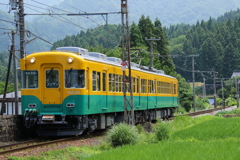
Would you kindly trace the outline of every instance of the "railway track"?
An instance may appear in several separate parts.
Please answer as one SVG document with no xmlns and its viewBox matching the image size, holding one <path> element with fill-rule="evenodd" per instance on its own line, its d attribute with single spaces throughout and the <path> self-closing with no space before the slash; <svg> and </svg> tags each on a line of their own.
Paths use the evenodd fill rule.
<svg viewBox="0 0 240 160">
<path fill-rule="evenodd" d="M 26 141 L 18 143 L 16 143 L 8 145 L 0 146 L 0 155 L 6 154 L 9 153 L 16 152 L 21 150 L 30 149 L 36 147 L 37 147 L 53 144 L 60 143 L 66 141 L 72 140 L 77 137 L 68 137 L 70 138 L 65 138 L 54 140 L 46 141 L 38 140 L 38 139 L 36 140 Z"/>
<path fill-rule="evenodd" d="M 105 130 L 98 130 L 100 131 L 93 132 L 89 134 L 85 134 L 78 137 L 70 137 L 58 139 L 52 140 L 46 140 L 38 139 L 16 143 L 8 145 L 0 146 L 0 155 L 3 155 L 11 153 L 16 152 L 23 150 L 30 149 L 38 147 L 46 146 L 54 144 L 54 145 L 64 143 L 68 141 L 72 141 L 76 140 L 85 139 L 92 137 L 99 136 L 103 135 L 105 132 Z"/>
<path fill-rule="evenodd" d="M 195 116 L 208 113 L 211 113 L 215 111 L 221 110 L 224 108 L 215 108 L 211 109 L 205 110 L 189 113 L 185 115 L 194 116 Z M 223 109 L 229 108 L 231 106 L 227 106 Z"/>
</svg>

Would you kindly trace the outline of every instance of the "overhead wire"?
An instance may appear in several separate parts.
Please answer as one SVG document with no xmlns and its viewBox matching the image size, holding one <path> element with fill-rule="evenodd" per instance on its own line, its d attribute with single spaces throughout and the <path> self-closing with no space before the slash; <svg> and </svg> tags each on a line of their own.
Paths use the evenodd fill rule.
<svg viewBox="0 0 240 160">
<path fill-rule="evenodd" d="M 78 24 L 76 24 L 69 20 L 59 15 L 58 16 L 62 18 L 62 19 L 56 17 L 51 15 L 50 13 L 49 16 L 50 16 L 61 21 L 69 23 L 78 27 L 84 30 L 88 30 L 87 29 L 82 27 L 83 26 L 79 26 Z M 24 6 L 27 8 L 31 9 L 40 13 L 44 13 L 43 12 L 36 10 L 30 7 Z M 56 13 L 54 11 L 51 12 Z M 63 18 L 65 20 L 62 20 Z"/>
<path fill-rule="evenodd" d="M 82 12 L 86 12 L 84 11 L 82 11 L 77 8 L 70 5 L 62 1 L 58 0 L 56 1 L 60 1 L 59 2 L 64 4 L 77 10 Z"/>
<path fill-rule="evenodd" d="M 60 16 L 62 19 L 55 17 L 57 16 L 54 16 L 50 14 L 48 15 L 54 18 L 64 22 L 69 23 L 78 27 L 86 31 L 92 31 L 90 30 L 94 28 L 89 29 L 85 28 L 84 28 L 81 26 L 75 23 L 74 23 L 71 21 L 63 17 L 64 16 L 57 15 Z M 44 8 L 33 5 L 31 4 L 25 3 L 23 4 L 27 4 L 27 5 L 42 9 L 49 11 L 49 9 Z M 97 28 L 101 26 L 103 26 L 99 24 L 90 18 L 88 17 L 84 17 L 86 18 L 90 20 L 98 25 L 99 26 L 95 28 Z M 30 7 L 26 7 L 28 6 L 25 7 L 38 12 L 44 14 L 43 12 L 37 10 Z M 109 40 L 104 37 L 102 38 L 105 38 L 107 41 L 112 42 L 114 41 L 110 40 Z M 74 8 L 76 8 L 70 5 L 67 5 L 72 7 Z M 44 5 L 44 4 L 39 2 L 40 4 Z M 57 14 L 56 12 L 52 11 L 52 12 Z M 46 6 L 51 7 L 51 6 L 46 5 Z M 56 9 L 59 9 L 55 7 L 53 7 Z M 32 0 L 35 2 L 37 2 L 37 1 Z M 116 41 L 115 44 L 118 44 Z M 69 13 L 71 12 L 65 11 Z M 63 19 L 64 19 L 65 20 L 61 20 Z M 61 10 L 60 8 L 59 10 Z M 85 16 L 81 16 L 83 17 Z"/>
<path fill-rule="evenodd" d="M 90 20 L 98 25 L 99 26 L 94 28 L 97 28 L 102 26 L 104 26 L 100 24 L 95 21 L 87 16 L 85 18 L 89 19 Z M 71 5 L 65 3 L 58 0 L 60 2 L 75 9 L 79 11 L 80 11 L 82 10 L 80 10 L 76 8 Z M 106 39 L 106 37 L 101 37 L 103 38 L 109 42 L 113 42 L 112 40 Z M 118 45 L 119 43 L 114 41 L 115 44 Z M 110 31 L 106 28 L 108 31 L 112 33 L 111 31 Z M 83 12 L 87 13 L 86 12 L 86 11 L 82 11 Z M 91 29 L 93 29 L 92 27 Z"/>
<path fill-rule="evenodd" d="M 39 2 L 35 0 L 30 0 L 32 1 L 39 4 L 52 8 L 65 12 L 70 13 L 70 12 L 64 10 L 59 8 L 50 6 L 43 3 Z"/>
<path fill-rule="evenodd" d="M 12 22 L 7 20 L 1 19 L 0 20 L 1 21 L 2 21 L 10 23 L 16 24 L 16 22 Z"/>
<path fill-rule="evenodd" d="M 0 5 L 10 5 L 8 4 L 0 3 Z"/>
<path fill-rule="evenodd" d="M 0 29 L 7 30 L 11 30 L 11 31 L 15 29 L 2 28 L 0 28 Z"/>
</svg>

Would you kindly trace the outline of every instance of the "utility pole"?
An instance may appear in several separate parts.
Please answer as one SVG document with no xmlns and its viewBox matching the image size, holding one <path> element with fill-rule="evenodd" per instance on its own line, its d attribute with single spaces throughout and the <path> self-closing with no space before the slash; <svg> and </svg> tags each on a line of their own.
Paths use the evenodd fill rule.
<svg viewBox="0 0 240 160">
<path fill-rule="evenodd" d="M 128 24 L 128 5 L 127 0 L 121 0 L 121 7 L 122 25 L 122 53 L 123 77 L 123 86 L 124 104 L 124 122 L 130 124 L 135 125 L 134 106 L 133 100 L 132 85 L 131 67 L 130 48 L 130 34 Z M 130 98 L 128 101 L 126 91 L 127 93 L 127 83 L 129 83 L 129 86 Z M 129 73 L 128 78 L 127 78 L 125 69 L 126 64 L 127 64 Z M 127 100 L 130 106 L 131 110 L 130 112 L 128 111 L 127 102 Z M 126 62 L 127 59 L 127 63 Z"/>
<path fill-rule="evenodd" d="M 6 113 L 6 104 L 5 103 L 7 90 L 9 78 L 10 71 L 12 58 L 12 50 L 14 50 L 13 46 L 15 45 L 11 45 L 9 58 L 8 67 L 6 79 L 4 90 L 3 98 L 2 103 L 1 115 L 4 115 L 2 114 Z M 13 37 L 12 39 L 14 39 Z"/>
<path fill-rule="evenodd" d="M 206 80 L 204 76 L 203 77 L 203 98 L 206 98 L 206 89 L 205 82 Z"/>
<path fill-rule="evenodd" d="M 194 63 L 194 57 L 199 56 L 197 55 L 190 55 L 192 58 L 192 73 L 193 87 L 193 101 L 194 103 L 193 104 L 194 112 L 196 112 L 196 105 L 195 92 L 195 76 Z"/>
<path fill-rule="evenodd" d="M 216 85 L 215 82 L 216 84 L 215 80 L 216 76 L 215 78 L 216 74 L 215 76 L 216 73 L 214 69 L 213 70 L 213 74 L 214 78 L 213 76 L 214 84 L 214 108 L 217 108 L 216 93 Z"/>
<path fill-rule="evenodd" d="M 239 108 L 239 79 L 237 77 L 236 82 L 236 92 L 237 104 L 237 108 Z"/>
<path fill-rule="evenodd" d="M 223 85 L 223 79 L 221 80 L 222 92 L 222 109 L 225 105 L 224 104 L 224 93 L 223 88 L 224 90 Z M 224 107 L 224 109 L 225 109 L 225 108 Z"/>
<path fill-rule="evenodd" d="M 18 115 L 18 85 L 17 70 L 16 59 L 15 55 L 16 57 L 15 50 L 15 33 L 16 32 L 12 31 L 12 40 L 11 55 L 15 56 L 14 57 L 13 59 L 14 75 L 14 82 L 15 98 L 15 114 Z"/>
<path fill-rule="evenodd" d="M 144 40 L 150 41 L 150 64 L 149 68 L 152 69 L 153 65 L 153 45 L 152 41 L 162 40 L 160 38 L 158 39 L 152 38 L 154 39 L 146 39 Z"/>
<path fill-rule="evenodd" d="M 25 52 L 25 22 L 24 15 L 25 17 L 24 12 L 24 0 L 19 0 L 19 24 L 20 40 L 20 57 L 21 59 L 24 58 Z"/>
</svg>

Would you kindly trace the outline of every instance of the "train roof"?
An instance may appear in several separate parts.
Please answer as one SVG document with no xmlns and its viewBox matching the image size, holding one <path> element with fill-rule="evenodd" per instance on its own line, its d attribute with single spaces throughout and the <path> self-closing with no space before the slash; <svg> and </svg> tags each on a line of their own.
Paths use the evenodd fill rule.
<svg viewBox="0 0 240 160">
<path fill-rule="evenodd" d="M 56 50 L 64 52 L 72 52 L 76 54 L 79 53 L 81 57 L 85 58 L 84 59 L 96 61 L 100 62 L 117 66 L 121 66 L 122 61 L 120 58 L 114 57 L 107 57 L 105 54 L 96 52 L 88 52 L 88 50 L 83 48 L 77 47 L 58 47 Z M 165 74 L 164 71 L 155 69 L 156 68 L 150 68 L 147 66 L 140 66 L 140 65 L 133 62 L 131 62 L 131 69 L 145 72 L 153 74 L 165 76 L 165 77 L 176 78 Z"/>
</svg>

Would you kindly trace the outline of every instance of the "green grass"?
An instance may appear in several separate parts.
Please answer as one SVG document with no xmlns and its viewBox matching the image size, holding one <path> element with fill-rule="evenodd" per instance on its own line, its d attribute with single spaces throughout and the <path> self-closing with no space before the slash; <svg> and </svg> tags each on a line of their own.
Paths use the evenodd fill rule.
<svg viewBox="0 0 240 160">
<path fill-rule="evenodd" d="M 164 125 L 169 127 L 169 139 L 158 141 L 156 137 L 155 133 L 144 133 L 138 125 L 140 132 L 140 141 L 135 145 L 125 145 L 115 148 L 111 147 L 107 142 L 103 143 L 99 146 L 95 147 L 69 147 L 65 149 L 47 152 L 38 157 L 30 157 L 26 158 L 10 157 L 14 160 L 28 160 L 63 159 L 76 160 L 80 159 L 93 160 L 120 160 L 124 159 L 129 160 L 135 159 L 142 160 L 150 159 L 152 160 L 159 159 L 170 160 L 174 159 L 181 160 L 206 160 L 210 159 L 217 160 L 236 160 L 240 158 L 240 117 L 226 118 L 214 116 L 204 116 L 193 118 L 186 116 L 179 116 L 174 121 L 164 122 Z"/>
<path fill-rule="evenodd" d="M 217 113 L 216 116 L 229 115 L 231 115 L 240 114 L 240 110 L 233 110 L 229 111 L 222 111 Z"/>
<path fill-rule="evenodd" d="M 122 146 L 116 149 L 86 158 L 86 160 L 113 160 L 111 159 L 118 160 L 131 160 L 135 159 L 140 160 L 160 160 L 158 159 L 170 160 L 174 159 L 175 160 L 211 160 L 209 159 L 218 160 L 234 160 L 234 159 L 238 160 L 240 155 L 239 148 L 240 150 L 239 144 L 240 140 L 232 139 L 227 140 L 204 142 L 195 142 L 189 141 L 185 142 L 177 141 L 164 141 L 156 144 L 148 145 Z"/>
</svg>

